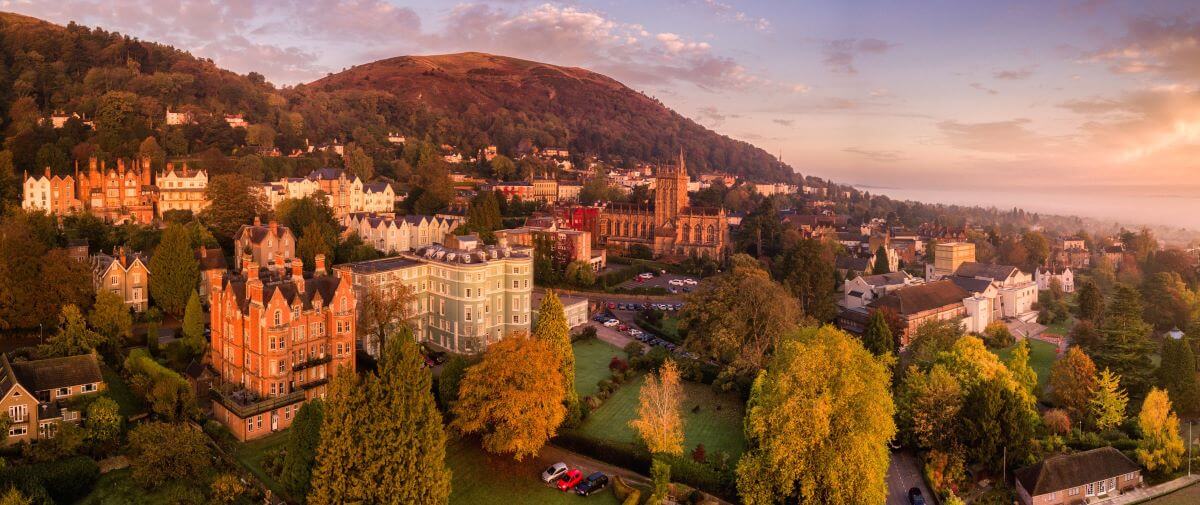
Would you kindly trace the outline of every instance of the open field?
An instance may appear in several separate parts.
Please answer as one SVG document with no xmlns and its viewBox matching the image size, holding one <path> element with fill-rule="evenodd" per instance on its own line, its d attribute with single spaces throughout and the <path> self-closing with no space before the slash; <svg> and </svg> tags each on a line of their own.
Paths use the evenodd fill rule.
<svg viewBox="0 0 1200 505">
<path fill-rule="evenodd" d="M 1037 374 L 1039 385 L 1044 388 L 1048 380 L 1051 366 L 1057 358 L 1057 349 L 1053 344 L 1033 339 L 1029 339 L 1030 353 L 1030 365 Z M 1010 358 L 1016 345 L 1001 349 L 994 349 L 993 351 L 1000 359 L 1006 363 Z"/>
<path fill-rule="evenodd" d="M 624 359 L 626 358 L 624 351 L 599 339 L 586 339 L 573 344 L 575 354 L 576 372 L 576 390 L 579 397 L 594 395 L 598 389 L 597 382 L 610 376 L 608 364 L 614 355 Z"/>
<path fill-rule="evenodd" d="M 586 504 L 603 505 L 619 503 L 611 491 L 607 489 L 585 498 L 558 490 L 542 483 L 539 477 L 542 471 L 549 463 L 538 458 L 530 458 L 518 463 L 510 457 L 493 456 L 483 451 L 475 440 L 456 440 L 452 438 L 446 444 L 446 462 L 452 473 L 452 488 L 450 504 L 511 505 L 526 503 L 576 505 Z"/>
<path fill-rule="evenodd" d="M 716 451 L 726 451 L 735 461 L 744 451 L 743 419 L 744 406 L 736 396 L 727 394 L 716 394 L 709 385 L 683 382 L 685 395 L 684 408 L 685 453 L 690 453 L 699 443 L 703 443 L 710 457 Z M 588 437 L 633 445 L 637 442 L 636 433 L 628 424 L 637 416 L 639 391 L 644 381 L 644 375 L 627 383 L 619 389 L 599 408 L 590 414 L 578 433 Z"/>
</svg>

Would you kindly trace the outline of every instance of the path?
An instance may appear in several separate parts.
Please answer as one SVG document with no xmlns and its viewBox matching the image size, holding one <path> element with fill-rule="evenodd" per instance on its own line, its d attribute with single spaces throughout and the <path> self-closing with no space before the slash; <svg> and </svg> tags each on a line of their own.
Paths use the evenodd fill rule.
<svg viewBox="0 0 1200 505">
<path fill-rule="evenodd" d="M 610 328 L 594 321 L 589 320 L 587 325 L 596 329 L 597 333 L 597 338 L 618 348 L 622 349 L 631 342 L 637 342 L 633 338 L 619 331 L 614 328 Z"/>
<path fill-rule="evenodd" d="M 886 505 L 909 505 L 907 494 L 910 488 L 916 487 L 920 489 L 927 502 L 931 505 L 936 505 L 936 499 L 926 485 L 922 476 L 919 460 L 909 451 L 893 451 L 890 455 L 890 461 L 887 476 L 888 492 Z"/>
<path fill-rule="evenodd" d="M 538 457 L 548 463 L 561 461 L 571 467 L 581 469 L 585 476 L 598 470 L 610 476 L 621 476 L 626 482 L 642 486 L 652 486 L 651 480 L 647 477 L 625 468 L 609 464 L 557 446 L 548 444 L 544 446 Z M 713 496 L 721 505 L 730 505 L 730 503 Z"/>
<path fill-rule="evenodd" d="M 1190 475 L 1181 477 L 1155 486 L 1143 487 L 1137 488 L 1131 491 L 1102 500 L 1091 502 L 1097 505 L 1119 505 L 1139 503 L 1179 490 L 1200 481 L 1200 475 Z"/>
</svg>

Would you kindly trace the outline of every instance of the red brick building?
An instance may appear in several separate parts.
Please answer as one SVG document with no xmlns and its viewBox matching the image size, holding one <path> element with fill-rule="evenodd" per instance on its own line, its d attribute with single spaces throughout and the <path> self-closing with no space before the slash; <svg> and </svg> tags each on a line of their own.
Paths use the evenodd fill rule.
<svg viewBox="0 0 1200 505">
<path fill-rule="evenodd" d="M 313 277 L 303 278 L 301 261 L 296 257 L 286 264 L 282 258 L 266 268 L 248 260 L 240 274 L 225 274 L 219 279 L 210 279 L 211 333 L 210 361 L 217 375 L 213 407 L 214 417 L 227 426 L 239 440 L 251 440 L 288 427 L 304 401 L 324 396 L 330 378 L 338 373 L 354 373 L 356 305 L 355 295 L 349 280 L 327 273 L 324 255 L 316 255 Z"/>
</svg>

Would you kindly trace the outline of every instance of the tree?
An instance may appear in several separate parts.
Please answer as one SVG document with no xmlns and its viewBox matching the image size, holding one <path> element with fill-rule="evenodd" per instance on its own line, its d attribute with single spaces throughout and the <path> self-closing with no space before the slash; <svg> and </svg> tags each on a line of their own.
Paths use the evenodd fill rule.
<svg viewBox="0 0 1200 505">
<path fill-rule="evenodd" d="M 1017 344 L 1006 365 L 1014 380 L 1024 388 L 1024 390 L 1032 396 L 1034 393 L 1038 384 L 1038 377 L 1036 372 L 1032 368 L 1029 363 L 1030 354 L 1029 349 L 1028 340 L 1023 340 Z"/>
<path fill-rule="evenodd" d="M 466 225 L 471 231 L 483 234 L 487 234 L 503 227 L 501 213 L 495 192 L 483 191 L 474 197 L 468 205 Z"/>
<path fill-rule="evenodd" d="M 364 443 L 361 426 L 365 421 L 366 411 L 369 407 L 364 388 L 355 374 L 343 368 L 334 377 L 327 392 L 314 468 L 311 474 L 311 490 L 307 497 L 307 502 L 316 505 L 326 505 L 367 501 L 367 490 L 361 484 L 361 476 L 366 469 L 366 462 L 361 448 Z"/>
<path fill-rule="evenodd" d="M 794 246 L 787 249 L 776 263 L 775 276 L 793 295 L 799 301 L 803 314 L 821 322 L 831 321 L 837 315 L 837 309 L 835 296 L 834 261 L 833 253 L 823 242 L 813 239 L 804 239 L 796 242 Z"/>
<path fill-rule="evenodd" d="M 152 169 L 159 171 L 165 169 L 166 153 L 159 145 L 156 138 L 152 136 L 147 136 L 140 144 L 138 152 L 139 157 L 151 159 Z"/>
<path fill-rule="evenodd" d="M 1158 384 L 1164 388 L 1172 399 L 1177 411 L 1186 417 L 1195 416 L 1200 410 L 1200 386 L 1197 382 L 1196 360 L 1190 344 L 1184 340 L 1177 340 L 1170 338 L 1164 338 L 1161 353 L 1162 359 L 1158 373 Z"/>
<path fill-rule="evenodd" d="M 664 504 L 670 492 L 670 477 L 671 469 L 670 465 L 656 457 L 652 462 L 651 470 L 652 488 L 652 492 L 647 502 L 649 504 Z"/>
<path fill-rule="evenodd" d="M 1152 346 L 1148 338 L 1152 330 L 1151 326 L 1142 320 L 1143 306 L 1140 295 L 1137 290 L 1126 284 L 1119 284 L 1115 289 L 1101 327 L 1102 340 L 1092 356 L 1098 367 L 1109 368 L 1120 377 L 1123 384 L 1134 398 L 1140 398 L 1148 388 L 1153 367 L 1150 357 Z"/>
<path fill-rule="evenodd" d="M 193 290 L 188 298 L 182 325 L 183 341 L 193 356 L 202 355 L 206 347 L 206 342 L 204 338 L 204 328 L 205 324 L 204 315 L 197 292 Z"/>
<path fill-rule="evenodd" d="M 1050 249 L 1049 242 L 1045 236 L 1040 232 L 1036 231 L 1027 231 L 1022 235 L 1021 242 L 1027 252 L 1029 264 L 1027 266 L 1034 267 L 1044 265 L 1049 257 Z"/>
<path fill-rule="evenodd" d="M 383 349 L 387 339 L 399 332 L 402 326 L 408 326 L 416 315 L 415 311 L 416 297 L 411 287 L 406 285 L 388 288 L 372 285 L 363 291 L 359 313 L 362 319 L 360 329 L 364 337 L 364 347 L 374 354 Z"/>
<path fill-rule="evenodd" d="M 1168 393 L 1157 388 L 1152 388 L 1145 399 L 1138 417 L 1138 424 L 1142 437 L 1138 444 L 1136 452 L 1139 461 L 1148 471 L 1168 474 L 1180 467 L 1185 450 L 1184 443 L 1179 433 L 1179 419 L 1172 410 Z"/>
<path fill-rule="evenodd" d="M 105 290 L 96 291 L 95 302 L 89 316 L 89 321 L 91 325 L 97 332 L 106 337 L 114 349 L 120 347 L 124 340 L 132 338 L 132 317 L 121 296 Z"/>
<path fill-rule="evenodd" d="M 870 315 L 862 338 L 864 346 L 871 352 L 877 356 L 893 353 L 895 348 L 893 334 L 883 311 L 879 310 L 873 310 Z"/>
<path fill-rule="evenodd" d="M 225 504 L 230 504 L 235 502 L 246 493 L 247 488 L 236 474 L 226 473 L 220 475 L 214 479 L 211 485 L 211 496 L 215 502 Z"/>
<path fill-rule="evenodd" d="M 570 331 L 563 306 L 559 298 L 553 290 L 548 290 L 543 298 L 539 311 L 537 323 L 533 331 L 534 337 L 547 343 L 558 357 L 560 362 L 559 370 L 563 379 L 564 403 L 567 409 L 567 425 L 575 425 L 581 417 L 580 405 L 575 386 L 575 360 L 574 349 L 571 344 Z"/>
<path fill-rule="evenodd" d="M 1065 408 L 1073 418 L 1082 419 L 1089 411 L 1090 400 L 1097 385 L 1096 368 L 1091 359 L 1077 346 L 1071 346 L 1063 357 L 1053 363 L 1048 382 L 1051 398 L 1054 403 Z"/>
<path fill-rule="evenodd" d="M 890 273 L 891 271 L 889 263 L 889 259 L 887 249 L 884 245 L 880 245 L 875 253 L 875 258 L 872 270 L 872 274 L 876 275 Z"/>
<path fill-rule="evenodd" d="M 194 294 L 199 283 L 199 266 L 194 257 L 189 230 L 182 225 L 174 224 L 168 226 L 159 244 L 150 260 L 149 269 L 154 281 L 150 283 L 150 293 L 156 303 L 163 311 L 175 315 L 182 315 L 190 296 Z"/>
<path fill-rule="evenodd" d="M 678 368 L 672 360 L 668 359 L 659 369 L 657 375 L 651 374 L 647 376 L 639 394 L 639 416 L 628 424 L 638 432 L 651 454 L 682 455 L 684 436 L 681 408 L 684 394 L 680 382 L 680 374 Z"/>
<path fill-rule="evenodd" d="M 337 239 L 336 231 L 332 228 L 313 222 L 302 229 L 296 243 L 296 254 L 300 257 L 304 267 L 308 270 L 315 268 L 315 259 L 317 255 L 323 255 L 327 258 L 333 258 Z"/>
<path fill-rule="evenodd" d="M 593 285 L 596 280 L 595 272 L 587 261 L 577 260 L 568 264 L 564 273 L 564 280 L 572 285 L 585 288 Z"/>
<path fill-rule="evenodd" d="M 460 384 L 458 401 L 453 410 L 456 419 L 450 425 L 464 434 L 482 433 L 484 449 L 497 454 L 511 454 L 517 461 L 533 455 L 553 436 L 565 417 L 563 378 L 560 371 L 561 357 L 545 342 L 520 333 L 515 333 L 488 347 L 480 363 L 470 368 Z"/>
<path fill-rule="evenodd" d="M 885 478 L 889 460 L 888 443 L 896 433 L 887 359 L 874 357 L 855 339 L 839 330 L 827 326 L 820 328 L 802 328 L 781 342 L 766 368 L 755 381 L 747 407 L 745 426 L 749 449 L 737 466 L 737 489 L 745 504 L 752 505 L 790 502 L 839 503 L 883 503 L 887 492 Z"/>
<path fill-rule="evenodd" d="M 503 180 L 511 180 L 516 173 L 516 165 L 511 159 L 503 155 L 496 155 L 489 163 L 494 177 Z"/>
<path fill-rule="evenodd" d="M 479 361 L 478 356 L 466 355 L 456 355 L 451 356 L 443 366 L 438 379 L 438 398 L 445 412 L 451 412 L 457 400 L 461 382 L 465 376 L 468 368 Z"/>
<path fill-rule="evenodd" d="M 1101 345 L 1102 339 L 1099 329 L 1090 320 L 1078 320 L 1072 327 L 1069 335 L 1071 343 L 1090 355 L 1097 353 Z"/>
<path fill-rule="evenodd" d="M 48 339 L 46 344 L 39 347 L 39 355 L 46 357 L 56 357 L 77 355 L 91 352 L 105 340 L 104 336 L 87 328 L 86 322 L 79 308 L 74 305 L 63 306 L 60 316 L 59 331 Z"/>
<path fill-rule="evenodd" d="M 990 348 L 1002 348 L 1011 346 L 1015 342 L 1015 338 L 1006 324 L 1002 321 L 993 321 L 986 326 L 983 333 L 984 340 Z"/>
<path fill-rule="evenodd" d="M 205 195 L 211 203 L 207 209 L 201 213 L 201 217 L 209 226 L 217 237 L 226 247 L 230 247 L 234 235 L 242 225 L 252 222 L 253 218 L 263 213 L 264 205 L 259 195 L 252 190 L 253 181 L 241 174 L 221 174 L 210 177 Z"/>
<path fill-rule="evenodd" d="M 351 143 L 345 147 L 345 165 L 348 172 L 353 175 L 361 179 L 364 183 L 371 180 L 374 176 L 374 161 L 366 152 L 363 148 L 355 143 Z"/>
<path fill-rule="evenodd" d="M 88 405 L 84 424 L 87 430 L 87 438 L 95 445 L 109 449 L 115 448 L 120 439 L 123 419 L 119 412 L 119 405 L 108 396 L 101 396 Z"/>
<path fill-rule="evenodd" d="M 963 392 L 957 381 L 944 365 L 935 364 L 925 373 L 914 366 L 906 373 L 898 395 L 898 420 L 903 434 L 919 447 L 947 452 L 954 451 L 956 443 L 954 430 L 946 429 L 956 423 L 962 406 Z"/>
<path fill-rule="evenodd" d="M 969 392 L 964 400 L 961 417 L 958 425 L 959 439 L 971 460 L 984 464 L 993 471 L 1000 471 L 1006 454 L 1008 462 L 1018 462 L 1023 460 L 1029 449 L 1029 444 L 1035 433 L 1038 421 L 1037 413 L 1026 399 L 1000 378 L 994 378 L 983 382 Z"/>
<path fill-rule="evenodd" d="M 1120 424 L 1123 419 L 1128 400 L 1128 396 L 1125 390 L 1121 389 L 1119 377 L 1106 368 L 1098 375 L 1095 387 L 1089 401 L 1091 423 L 1097 430 L 1104 431 L 1115 427 Z"/>
<path fill-rule="evenodd" d="M 14 487 L 11 487 L 0 496 L 0 505 L 32 505 L 33 502 L 18 490 Z"/>
<path fill-rule="evenodd" d="M 320 432 L 323 421 L 323 402 L 318 399 L 304 403 L 293 420 L 289 433 L 280 481 L 292 496 L 305 497 L 310 489 L 312 471 L 320 441 Z"/>
<path fill-rule="evenodd" d="M 1146 277 L 1141 289 L 1145 301 L 1144 308 L 1144 319 L 1160 331 L 1166 331 L 1175 328 L 1186 328 L 1189 322 L 1200 314 L 1200 300 L 1184 281 L 1180 274 L 1175 272 L 1158 272 Z"/>
<path fill-rule="evenodd" d="M 739 254 L 730 259 L 733 265 L 727 272 L 705 279 L 698 288 L 686 297 L 687 302 L 680 316 L 680 325 L 687 335 L 684 346 L 707 359 L 712 359 L 731 368 L 736 373 L 752 376 L 765 364 L 771 351 L 782 336 L 794 329 L 801 315 L 797 301 L 780 285 L 772 281 L 754 258 Z"/>
<path fill-rule="evenodd" d="M 155 487 L 172 480 L 199 479 L 210 466 L 210 456 L 205 436 L 198 430 L 186 424 L 171 424 L 160 422 L 151 422 L 140 425 L 129 434 L 130 465 L 134 479 L 145 487 Z"/>
<path fill-rule="evenodd" d="M 920 324 L 913 332 L 910 339 L 910 358 L 914 364 L 925 367 L 934 362 L 941 353 L 950 351 L 954 345 L 962 336 L 962 326 L 957 320 L 932 320 Z"/>
</svg>

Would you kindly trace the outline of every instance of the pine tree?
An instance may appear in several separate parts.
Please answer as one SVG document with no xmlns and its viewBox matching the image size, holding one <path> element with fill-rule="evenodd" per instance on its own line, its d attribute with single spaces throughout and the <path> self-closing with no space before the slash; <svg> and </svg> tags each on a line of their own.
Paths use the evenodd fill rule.
<svg viewBox="0 0 1200 505">
<path fill-rule="evenodd" d="M 889 260 L 886 247 L 882 245 L 880 245 L 875 254 L 875 258 L 872 273 L 876 275 L 889 273 L 891 272 Z"/>
<path fill-rule="evenodd" d="M 363 449 L 367 441 L 363 440 L 360 426 L 369 403 L 362 384 L 352 372 L 343 370 L 335 376 L 330 385 L 325 403 L 315 464 L 312 472 L 311 489 L 306 502 L 316 505 L 331 505 L 367 501 L 367 489 L 362 485 L 361 476 L 370 466 Z"/>
<path fill-rule="evenodd" d="M 1018 343 L 1006 365 L 1015 380 L 1031 395 L 1033 395 L 1038 384 L 1038 377 L 1036 373 L 1029 364 L 1029 347 L 1027 339 Z"/>
<path fill-rule="evenodd" d="M 1143 306 L 1140 294 L 1137 290 L 1126 284 L 1120 284 L 1114 290 L 1113 297 L 1105 312 L 1104 323 L 1101 327 L 1102 340 L 1092 356 L 1097 366 L 1110 369 L 1120 377 L 1121 382 L 1133 398 L 1141 398 L 1148 388 L 1153 367 L 1150 357 L 1152 346 L 1148 338 L 1153 328 L 1142 319 Z"/>
<path fill-rule="evenodd" d="M 305 497 L 311 487 L 311 476 L 320 440 L 320 432 L 323 421 L 324 403 L 320 400 L 312 400 L 304 404 L 296 415 L 289 431 L 286 453 L 280 480 L 293 497 Z"/>
<path fill-rule="evenodd" d="M 172 224 L 166 230 L 150 261 L 149 268 L 152 279 L 150 283 L 150 293 L 156 303 L 165 312 L 176 315 L 182 314 L 190 296 L 196 289 L 199 282 L 199 268 L 192 251 L 190 234 L 187 228 L 178 224 Z"/>
<path fill-rule="evenodd" d="M 206 347 L 203 333 L 204 329 L 204 315 L 197 292 L 193 291 L 188 300 L 184 314 L 182 330 L 185 344 L 194 356 L 203 354 Z"/>
<path fill-rule="evenodd" d="M 563 384 L 565 392 L 564 404 L 567 408 L 567 419 L 565 423 L 570 426 L 579 422 L 581 416 L 579 400 L 575 386 L 575 361 L 574 350 L 571 344 L 569 330 L 563 306 L 559 298 L 552 290 L 548 290 L 539 309 L 538 320 L 533 332 L 534 337 L 548 343 L 559 357 L 561 362 L 559 369 L 563 377 Z"/>
<path fill-rule="evenodd" d="M 1158 383 L 1168 392 L 1177 411 L 1186 417 L 1194 416 L 1200 409 L 1200 386 L 1197 382 L 1196 361 L 1191 347 L 1187 341 L 1166 338 L 1163 343 L 1161 364 L 1158 373 Z"/>
<path fill-rule="evenodd" d="M 876 310 L 871 312 L 868 321 L 862 337 L 864 345 L 873 355 L 880 356 L 886 354 L 892 354 L 894 351 L 894 338 L 892 332 L 885 315 L 882 310 Z"/>
<path fill-rule="evenodd" d="M 1083 282 L 1078 291 L 1077 300 L 1078 307 L 1076 313 L 1078 318 L 1082 320 L 1087 320 L 1094 323 L 1099 322 L 1103 312 L 1103 296 L 1097 284 L 1090 280 Z"/>
</svg>

